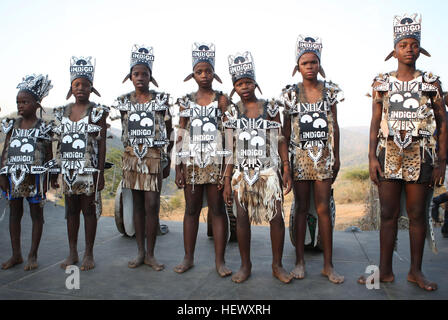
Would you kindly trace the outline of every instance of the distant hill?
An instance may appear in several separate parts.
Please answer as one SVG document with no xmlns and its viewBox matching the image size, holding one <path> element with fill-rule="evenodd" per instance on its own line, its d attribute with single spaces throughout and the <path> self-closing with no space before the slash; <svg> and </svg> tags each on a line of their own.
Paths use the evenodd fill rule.
<svg viewBox="0 0 448 320">
<path fill-rule="evenodd" d="M 341 166 L 342 168 L 346 167 L 368 165 L 368 156 L 369 134 L 369 127 L 365 126 L 363 127 L 352 127 L 340 128 L 340 148 Z"/>
</svg>

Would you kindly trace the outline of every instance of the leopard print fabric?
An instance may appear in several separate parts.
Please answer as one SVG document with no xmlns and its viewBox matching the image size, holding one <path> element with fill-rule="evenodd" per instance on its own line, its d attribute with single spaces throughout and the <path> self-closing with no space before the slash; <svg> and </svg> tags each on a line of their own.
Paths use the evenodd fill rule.
<svg viewBox="0 0 448 320">
<path fill-rule="evenodd" d="M 397 72 L 391 72 L 386 74 L 380 74 L 374 79 L 373 86 L 375 92 L 374 101 L 382 104 L 382 119 L 378 135 L 379 139 L 379 144 L 377 152 L 377 156 L 384 171 L 385 179 L 396 179 L 403 180 L 407 182 L 426 183 L 430 180 L 432 173 L 432 169 L 435 158 L 435 144 L 434 133 L 436 126 L 433 112 L 428 104 L 424 112 L 425 116 L 420 122 L 416 130 L 411 131 L 413 135 L 411 144 L 402 150 L 398 147 L 390 136 L 392 133 L 388 126 L 389 100 L 390 92 L 388 91 L 389 77 L 391 76 L 396 77 Z M 430 98 L 426 92 L 421 92 L 420 106 L 425 105 Z M 425 130 L 432 134 L 430 138 L 420 137 L 417 134 L 419 130 Z M 417 70 L 414 75 L 414 78 L 424 75 L 421 71 Z"/>
<path fill-rule="evenodd" d="M 334 126 L 333 117 L 331 109 L 327 111 L 328 129 L 328 140 L 324 141 L 325 145 L 322 149 L 322 155 L 315 165 L 313 160 L 309 156 L 308 150 L 296 146 L 299 145 L 300 129 L 299 123 L 300 119 L 300 114 L 295 114 L 290 116 L 291 122 L 291 140 L 295 140 L 295 145 L 291 143 L 290 150 L 290 160 L 293 172 L 293 177 L 294 181 L 311 180 L 318 180 L 320 181 L 333 178 L 332 166 L 334 161 L 333 158 L 334 157 L 331 148 L 333 144 Z M 298 102 L 307 103 L 308 101 L 305 95 L 302 83 L 298 83 L 296 91 L 298 94 Z M 319 82 L 319 86 L 321 93 L 320 101 L 324 100 L 328 89 L 325 86 L 323 82 Z M 317 154 L 318 150 L 318 146 L 313 146 L 311 150 L 313 154 Z"/>
<path fill-rule="evenodd" d="M 297 148 L 291 156 L 291 162 L 293 169 L 293 177 L 294 181 L 311 180 L 317 180 L 321 181 L 326 179 L 330 179 L 334 176 L 331 169 L 330 152 L 328 146 L 325 146 L 322 151 L 322 156 L 315 167 L 313 160 L 308 156 L 308 150 L 304 150 Z M 317 147 L 313 147 L 313 152 L 316 153 L 317 151 Z"/>
<path fill-rule="evenodd" d="M 221 179 L 221 173 L 220 166 L 216 164 L 212 164 L 205 167 L 206 168 L 201 168 L 195 165 L 186 166 L 186 184 L 218 184 Z"/>
<path fill-rule="evenodd" d="M 71 190 L 69 193 L 70 188 L 68 184 L 62 179 L 63 181 L 63 186 L 64 194 L 69 195 L 91 195 L 95 193 L 95 186 L 93 176 L 93 174 L 85 174 L 81 175 L 78 175 L 77 180 L 72 186 Z"/>
<path fill-rule="evenodd" d="M 32 197 L 33 197 L 37 195 L 42 196 L 40 188 L 37 188 L 36 181 L 36 175 L 26 175 L 25 178 L 20 185 L 17 186 L 17 190 L 12 179 L 10 182 L 11 191 L 11 195 L 9 195 L 13 198 Z M 39 175 L 37 179 L 40 179 Z"/>
</svg>

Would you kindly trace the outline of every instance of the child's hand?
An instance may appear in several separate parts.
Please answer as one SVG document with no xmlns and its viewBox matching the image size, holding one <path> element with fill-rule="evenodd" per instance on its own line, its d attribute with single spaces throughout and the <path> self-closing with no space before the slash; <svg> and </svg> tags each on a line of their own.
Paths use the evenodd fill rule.
<svg viewBox="0 0 448 320">
<path fill-rule="evenodd" d="M 183 189 L 185 186 L 185 178 L 183 172 L 181 168 L 176 167 L 176 172 L 175 183 L 179 189 Z"/>
<path fill-rule="evenodd" d="M 230 179 L 226 179 L 224 186 L 223 197 L 224 201 L 226 205 L 231 206 L 232 204 L 232 192 L 231 188 Z"/>
<path fill-rule="evenodd" d="M 429 188 L 439 187 L 442 185 L 443 185 L 445 175 L 446 165 L 446 161 L 440 161 L 438 166 L 436 166 L 433 170 L 432 178 L 430 184 Z"/>
<path fill-rule="evenodd" d="M 7 176 L 1 175 L 0 178 L 0 187 L 3 191 L 7 192 L 8 190 L 8 181 L 6 177 Z"/>
<path fill-rule="evenodd" d="M 99 176 L 98 187 L 98 191 L 102 191 L 103 190 L 105 186 L 104 171 L 100 171 Z"/>
<path fill-rule="evenodd" d="M 168 159 L 168 164 L 163 170 L 163 179 L 167 178 L 170 174 L 171 164 L 171 159 Z"/>
<path fill-rule="evenodd" d="M 284 191 L 284 195 L 286 195 L 291 191 L 293 182 L 292 179 L 291 175 L 288 168 L 288 170 L 284 170 L 283 177 L 282 176 L 283 181 L 283 185 L 286 190 Z"/>
<path fill-rule="evenodd" d="M 334 183 L 337 177 L 338 173 L 340 169 L 340 160 L 338 156 L 335 160 L 333 167 L 333 176 L 332 183 Z"/>
<path fill-rule="evenodd" d="M 384 177 L 384 175 L 381 169 L 380 163 L 379 162 L 377 158 L 376 157 L 374 158 L 369 160 L 369 166 L 370 178 L 373 182 L 374 184 L 378 186 L 379 184 L 379 180 L 378 176 Z"/>
</svg>

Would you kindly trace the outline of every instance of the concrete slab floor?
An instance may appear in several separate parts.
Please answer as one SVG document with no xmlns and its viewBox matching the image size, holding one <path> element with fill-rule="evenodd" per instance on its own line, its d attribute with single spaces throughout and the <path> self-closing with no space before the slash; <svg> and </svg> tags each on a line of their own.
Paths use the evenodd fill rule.
<svg viewBox="0 0 448 320">
<path fill-rule="evenodd" d="M 63 208 L 47 203 L 45 207 L 45 224 L 38 257 L 39 269 L 26 272 L 23 264 L 8 270 L 0 270 L 0 300 L 35 299 L 95 299 L 208 300 L 240 300 L 244 299 L 269 300 L 298 300 L 351 299 L 372 300 L 403 299 L 448 299 L 448 239 L 441 238 L 440 229 L 435 229 L 440 254 L 434 255 L 426 246 L 423 267 L 427 276 L 440 285 L 437 291 L 428 293 L 405 280 L 409 266 L 409 248 L 408 232 L 399 231 L 398 250 L 394 258 L 395 283 L 381 285 L 380 290 L 369 290 L 364 286 L 357 284 L 356 279 L 363 273 L 368 265 L 378 263 L 379 255 L 379 232 L 346 233 L 334 232 L 334 264 L 337 271 L 345 276 L 345 283 L 336 286 L 320 275 L 322 265 L 322 254 L 317 252 L 306 252 L 306 264 L 307 272 L 305 280 L 295 280 L 289 284 L 284 284 L 272 277 L 271 264 L 272 257 L 268 227 L 253 226 L 251 253 L 253 268 L 251 277 L 243 284 L 234 284 L 230 278 L 220 278 L 215 270 L 213 240 L 206 236 L 206 224 L 201 223 L 198 234 L 194 267 L 184 274 L 179 275 L 172 270 L 183 258 L 182 222 L 163 221 L 168 225 L 170 232 L 157 238 L 156 256 L 166 269 L 158 273 L 145 265 L 132 270 L 127 267 L 127 262 L 137 255 L 135 239 L 122 236 L 116 228 L 114 218 L 100 217 L 94 251 L 96 268 L 87 272 L 80 272 L 80 290 L 70 290 L 66 288 L 66 280 L 70 275 L 59 267 L 68 254 L 68 241 Z M 7 212 L 5 219 L 0 224 L 0 262 L 6 261 L 11 256 L 11 249 L 8 225 L 9 217 Z M 26 259 L 31 243 L 31 220 L 26 205 L 22 225 L 22 255 Z M 239 269 L 240 259 L 237 243 L 229 243 L 226 250 L 226 264 L 235 272 Z M 292 270 L 295 262 L 295 250 L 286 231 L 283 261 L 285 269 Z M 84 227 L 81 219 L 78 249 L 81 259 L 84 251 Z M 5 204 L 3 199 L 0 203 L 0 214 Z"/>
</svg>

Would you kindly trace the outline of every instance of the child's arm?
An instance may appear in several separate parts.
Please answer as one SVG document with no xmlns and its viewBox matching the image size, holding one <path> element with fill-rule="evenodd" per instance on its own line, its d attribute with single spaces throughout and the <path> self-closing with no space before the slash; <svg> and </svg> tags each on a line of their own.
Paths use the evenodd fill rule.
<svg viewBox="0 0 448 320">
<path fill-rule="evenodd" d="M 445 105 L 443 99 L 443 94 L 439 80 L 435 84 L 438 89 L 438 97 L 433 99 L 433 109 L 436 122 L 437 129 L 438 151 L 438 155 L 437 162 L 433 171 L 432 181 L 431 182 L 430 187 L 439 186 L 443 184 L 445 174 L 446 166 L 447 142 L 448 135 L 447 134 L 447 125 L 446 118 Z"/>
<path fill-rule="evenodd" d="M 105 110 L 101 119 L 100 119 L 98 124 L 101 128 L 101 130 L 99 134 L 100 135 L 100 139 L 98 141 L 98 166 L 97 168 L 99 171 L 97 178 L 99 179 L 98 184 L 98 191 L 100 191 L 104 189 L 105 182 L 104 179 L 104 169 L 106 154 L 106 147 L 107 129 L 107 125 L 106 121 L 108 114 Z"/>
<path fill-rule="evenodd" d="M 370 128 L 369 145 L 369 167 L 370 177 L 373 182 L 377 185 L 379 184 L 378 174 L 383 177 L 384 175 L 381 169 L 381 167 L 376 154 L 376 150 L 378 145 L 378 136 L 382 114 L 382 101 L 377 97 L 382 97 L 382 93 L 373 90 L 372 99 L 372 115 Z M 378 84 L 380 83 L 375 83 L 374 86 Z"/>
<path fill-rule="evenodd" d="M 58 189 L 60 187 L 58 183 L 58 180 L 59 174 L 51 174 L 50 177 L 50 183 L 52 188 L 54 189 Z M 56 155 L 60 149 L 61 140 L 59 138 L 57 141 L 56 151 Z M 53 142 L 51 145 L 52 148 L 53 144 Z"/>
<path fill-rule="evenodd" d="M 179 117 L 179 125 L 177 135 L 175 139 L 176 139 L 176 153 L 177 153 L 182 151 L 183 139 L 183 135 L 185 134 L 185 130 L 188 120 L 186 117 Z M 185 187 L 185 177 L 183 169 L 183 165 L 182 161 L 176 161 L 175 172 L 176 170 L 175 184 L 176 182 L 177 187 L 181 189 Z M 180 112 L 181 111 L 185 110 L 185 108 L 182 104 L 178 103 L 179 107 Z M 178 158 L 176 155 L 176 159 Z"/>
<path fill-rule="evenodd" d="M 333 143 L 334 141 L 333 149 L 335 161 L 333 165 L 333 182 L 336 180 L 338 173 L 340 169 L 340 133 L 339 127 L 337 119 L 337 103 L 336 103 L 331 106 L 331 109 L 333 117 Z"/>
<path fill-rule="evenodd" d="M 3 168 L 6 164 L 6 154 L 7 146 L 9 145 L 10 135 L 11 137 L 11 132 L 9 132 L 6 136 L 4 143 L 3 151 L 2 152 L 0 162 L 0 168 Z M 9 188 L 9 185 L 8 180 L 6 175 L 0 175 L 0 188 L 4 191 L 6 192 Z"/>
<path fill-rule="evenodd" d="M 235 148 L 234 137 L 234 130 L 229 128 L 224 128 L 224 133 L 225 149 L 231 151 L 231 154 L 224 159 L 224 171 L 223 176 L 224 184 L 223 197 L 224 201 L 228 206 L 232 205 L 232 190 L 231 183 L 234 167 L 234 162 L 233 164 Z M 227 98 L 226 106 L 222 105 L 222 111 L 226 110 L 230 104 L 230 100 L 229 102 Z M 222 121 L 224 122 L 228 120 L 227 116 L 224 115 Z"/>
<path fill-rule="evenodd" d="M 171 166 L 171 155 L 172 149 L 174 145 L 174 139 L 171 138 L 174 131 L 172 123 L 172 116 L 169 111 L 169 109 L 166 110 L 165 124 L 167 132 L 167 136 L 169 139 L 169 143 L 167 149 L 168 160 L 168 164 L 164 170 L 163 173 L 163 178 L 164 178 L 168 177 L 170 172 Z"/>
<path fill-rule="evenodd" d="M 288 158 L 288 145 L 285 138 L 283 138 L 284 134 L 283 130 L 280 127 L 279 131 L 278 144 L 278 150 L 281 161 L 281 165 L 283 169 L 283 186 L 286 190 L 284 192 L 285 195 L 291 191 L 292 187 L 292 180 L 290 167 Z M 281 124 L 279 111 L 273 120 Z"/>
</svg>

